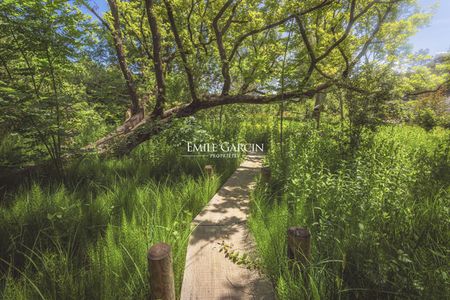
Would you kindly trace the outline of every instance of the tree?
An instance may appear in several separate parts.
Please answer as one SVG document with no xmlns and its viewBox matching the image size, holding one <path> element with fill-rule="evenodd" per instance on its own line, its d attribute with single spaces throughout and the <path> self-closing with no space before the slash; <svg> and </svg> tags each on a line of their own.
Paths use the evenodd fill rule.
<svg viewBox="0 0 450 300">
<path fill-rule="evenodd" d="M 2 102 L 2 115 L 0 119 L 0 126 L 8 130 L 19 132 L 26 138 L 29 145 L 34 150 L 33 154 L 41 152 L 41 156 L 48 154 L 57 168 L 61 168 L 62 146 L 67 133 L 65 119 L 71 112 L 70 107 L 76 96 L 64 78 L 72 71 L 75 60 L 80 54 L 81 48 L 88 44 L 87 35 L 90 26 L 83 14 L 65 1 L 23 1 L 19 3 L 7 0 L 0 3 L 0 56 L 1 60 L 0 77 L 0 98 Z"/>
<path fill-rule="evenodd" d="M 407 91 L 406 96 L 415 116 L 415 122 L 428 130 L 432 129 L 436 125 L 448 126 L 448 121 L 450 118 L 448 101 L 450 88 L 450 54 L 442 54 L 434 57 L 428 55 L 416 57 L 410 69 L 404 76 L 403 84 Z M 427 85 L 426 82 L 434 82 L 433 86 Z"/>
<path fill-rule="evenodd" d="M 136 34 L 128 36 L 130 44 L 140 44 L 150 32 L 152 53 L 147 55 L 153 63 L 151 69 L 153 80 L 142 80 L 155 83 L 156 89 L 152 113 L 132 128 L 123 125 L 113 133 L 91 145 L 91 149 L 104 153 L 126 154 L 139 144 L 165 128 L 173 119 L 194 114 L 200 110 L 236 103 L 263 104 L 284 100 L 297 101 L 308 98 L 333 86 L 338 86 L 359 93 L 369 92 L 352 84 L 352 76 L 361 65 L 361 59 L 367 57 L 382 48 L 389 49 L 380 53 L 386 61 L 399 48 L 398 36 L 403 35 L 400 40 L 405 40 L 414 28 L 413 22 L 423 21 L 425 17 L 407 11 L 415 1 L 360 1 L 356 0 L 340 1 L 327 0 L 319 1 L 241 1 L 237 0 L 217 1 L 156 1 L 146 0 L 141 10 L 146 10 L 147 24 L 132 25 L 139 17 L 128 17 L 124 31 L 137 33 L 132 28 L 143 28 Z M 289 45 L 286 66 L 286 88 L 282 93 L 278 84 L 282 58 L 288 32 L 292 32 L 293 42 Z M 137 9 L 140 1 L 129 1 L 128 5 Z M 145 50 L 149 47 L 141 45 Z"/>
<path fill-rule="evenodd" d="M 115 51 L 118 64 L 127 88 L 131 112 L 135 115 L 110 134 L 87 147 L 102 153 L 126 154 L 139 144 L 165 129 L 174 119 L 192 115 L 201 110 L 232 104 L 264 104 L 282 101 L 301 101 L 333 87 L 341 88 L 368 95 L 376 92 L 357 84 L 358 75 L 363 73 L 363 65 L 371 58 L 381 61 L 391 61 L 402 43 L 425 18 L 410 10 L 414 0 L 347 0 L 343 1 L 329 0 L 288 1 L 226 0 L 215 1 L 201 0 L 165 0 L 161 1 L 145 0 L 107 0 L 110 10 L 103 15 L 97 12 L 87 0 L 76 1 L 90 10 L 109 34 Z M 25 1 L 36 6 L 31 9 L 39 11 L 48 2 L 36 1 Z M 151 112 L 144 116 L 140 106 L 149 107 Z M 64 16 L 68 12 L 58 11 L 55 15 Z M 51 1 L 60 5 L 62 1 Z M 69 62 L 72 55 L 66 55 Z"/>
</svg>

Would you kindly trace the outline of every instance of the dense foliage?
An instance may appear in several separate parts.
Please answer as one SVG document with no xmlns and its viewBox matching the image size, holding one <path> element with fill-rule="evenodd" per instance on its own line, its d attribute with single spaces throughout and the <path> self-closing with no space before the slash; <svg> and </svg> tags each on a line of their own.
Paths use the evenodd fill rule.
<svg viewBox="0 0 450 300">
<path fill-rule="evenodd" d="M 254 264 L 271 278 L 280 299 L 403 298 L 442 299 L 450 292 L 448 275 L 449 181 L 449 108 L 450 54 L 432 57 L 424 52 L 411 54 L 405 42 L 430 18 L 417 7 L 415 0 L 280 0 L 106 0 L 102 2 L 85 0 L 0 0 L 0 299 L 140 299 L 148 296 L 145 252 L 153 242 L 168 241 L 174 249 L 176 285 L 179 290 L 191 221 L 236 166 L 239 157 L 230 160 L 186 157 L 187 142 L 251 142 L 264 143 L 273 177 L 269 185 L 261 184 L 255 192 L 250 225 L 257 241 L 260 259 Z M 313 257 L 309 270 L 297 272 L 286 258 L 285 231 L 290 224 L 309 227 L 313 237 Z M 205 177 L 201 168 L 207 163 L 215 164 L 217 176 Z"/>
<path fill-rule="evenodd" d="M 418 127 L 400 126 L 385 126 L 375 133 L 366 133 L 363 142 L 355 152 L 349 153 L 342 144 L 340 130 L 329 126 L 317 132 L 311 124 L 290 122 L 285 131 L 285 155 L 281 154 L 276 138 L 267 161 L 274 174 L 273 181 L 269 187 L 262 186 L 255 192 L 251 225 L 261 254 L 264 267 L 276 284 L 280 299 L 318 299 L 317 295 L 325 299 L 343 298 L 380 299 L 395 298 L 444 299 L 449 292 L 448 279 L 449 220 L 450 164 L 450 136 L 448 130 L 436 129 L 428 133 Z M 305 274 L 300 275 L 291 269 L 286 254 L 286 242 L 284 236 L 288 226 L 307 226 L 311 230 L 313 247 L 311 264 Z M 302 284 L 301 276 L 306 277 L 307 286 Z"/>
<path fill-rule="evenodd" d="M 429 16 L 416 8 L 413 0 L 391 1 L 328 0 L 288 1 L 234 1 L 138 0 L 128 1 L 108 0 L 102 10 L 88 0 L 64 1 L 7 1 L 0 2 L 0 97 L 2 113 L 0 119 L 1 165 L 15 166 L 49 161 L 61 171 L 63 158 L 85 149 L 125 154 L 164 129 L 159 124 L 160 118 L 165 123 L 212 107 L 237 103 L 264 104 L 282 100 L 299 101 L 338 87 L 353 110 L 353 120 L 357 123 L 368 121 L 360 118 L 359 112 L 387 101 L 400 101 L 419 90 L 433 90 L 448 85 L 448 58 L 432 61 L 425 55 L 408 58 L 404 44 L 420 25 L 425 24 Z M 412 118 L 427 128 L 443 122 L 441 115 L 427 105 L 426 110 L 417 112 Z M 123 117 L 129 107 L 129 116 Z M 112 130 L 124 122 L 123 127 Z"/>
<path fill-rule="evenodd" d="M 66 166 L 64 179 L 54 176 L 40 179 L 35 177 L 3 193 L 0 213 L 0 262 L 1 278 L 0 295 L 3 299 L 144 299 L 149 292 L 147 266 L 145 253 L 152 244 L 163 241 L 171 244 L 174 250 L 174 264 L 177 286 L 179 290 L 183 273 L 187 239 L 191 230 L 190 223 L 236 166 L 237 159 L 226 159 L 215 161 L 205 158 L 187 158 L 182 156 L 186 151 L 184 141 L 207 142 L 215 134 L 215 140 L 243 141 L 247 138 L 258 138 L 256 131 L 246 132 L 247 126 L 230 113 L 223 115 L 227 130 L 220 129 L 218 122 L 212 122 L 206 118 L 188 120 L 175 125 L 156 140 L 136 149 L 130 157 L 117 160 L 104 160 L 92 157 Z M 204 165 L 211 162 L 215 165 L 217 176 L 207 177 L 202 172 Z M 232 136 L 225 135 L 231 132 Z"/>
</svg>

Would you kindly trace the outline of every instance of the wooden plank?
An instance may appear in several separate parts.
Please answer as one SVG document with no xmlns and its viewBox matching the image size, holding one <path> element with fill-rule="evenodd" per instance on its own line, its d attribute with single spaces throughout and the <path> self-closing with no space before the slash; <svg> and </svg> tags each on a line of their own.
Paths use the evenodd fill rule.
<svg viewBox="0 0 450 300">
<path fill-rule="evenodd" d="M 181 300 L 198 299 L 275 299 L 271 283 L 257 272 L 235 264 L 225 257 L 224 253 L 219 251 L 221 247 L 219 243 L 224 242 L 228 245 L 231 245 L 233 250 L 252 255 L 254 251 L 254 243 L 246 224 L 249 211 L 249 193 L 255 182 L 255 178 L 259 173 L 261 166 L 262 156 L 250 155 L 241 165 L 211 200 L 205 208 L 193 221 L 194 229 L 190 237 L 186 258 L 186 262 L 181 295 Z"/>
</svg>

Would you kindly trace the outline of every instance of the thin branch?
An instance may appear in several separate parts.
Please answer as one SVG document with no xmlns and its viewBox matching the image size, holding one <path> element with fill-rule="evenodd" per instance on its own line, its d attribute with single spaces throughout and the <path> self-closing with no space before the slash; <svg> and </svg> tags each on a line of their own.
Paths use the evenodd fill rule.
<svg viewBox="0 0 450 300">
<path fill-rule="evenodd" d="M 111 32 L 113 32 L 113 30 L 111 27 L 100 15 L 89 3 L 89 2 L 84 0 L 80 0 L 81 4 L 95 16 L 102 24 L 104 26 Z"/>
<path fill-rule="evenodd" d="M 244 40 L 251 36 L 259 33 L 279 26 L 285 23 L 295 17 L 295 13 L 285 18 L 257 29 L 252 30 L 244 34 L 237 38 L 236 42 L 234 44 L 231 52 L 230 53 L 229 60 L 231 61 L 234 56 L 242 43 Z M 324 0 L 319 4 L 315 6 L 305 10 L 297 14 L 297 15 L 301 16 L 322 8 L 334 2 L 332 1 L 334 0 Z"/>
<path fill-rule="evenodd" d="M 229 91 L 231 87 L 231 78 L 229 72 L 229 63 L 226 52 L 223 42 L 223 32 L 219 28 L 218 22 L 221 18 L 227 9 L 233 2 L 235 0 L 228 0 L 222 7 L 217 14 L 213 20 L 212 25 L 216 37 L 216 41 L 219 52 L 222 67 L 221 68 L 222 75 L 224 79 L 222 90 L 222 95 L 228 95 Z"/>
<path fill-rule="evenodd" d="M 305 28 L 300 18 L 300 16 L 295 16 L 295 19 L 299 27 L 300 33 L 303 41 L 306 47 L 308 54 L 310 58 L 310 63 L 305 77 L 302 81 L 302 86 L 303 86 L 307 83 L 313 72 L 316 66 L 316 57 L 310 42 Z"/>
<path fill-rule="evenodd" d="M 6 61 L 1 57 L 3 56 L 0 56 L 0 61 L 2 62 L 2 66 L 3 65 L 6 72 L 10 80 L 13 80 L 13 77 L 11 72 L 10 71 Z"/>
<path fill-rule="evenodd" d="M 260 64 L 257 60 L 253 65 L 249 76 L 246 79 L 243 75 L 244 82 L 239 90 L 239 93 L 244 94 L 248 93 L 248 88 L 252 82 L 252 78 L 253 76 Z M 259 43 L 259 45 L 256 45 L 255 40 L 252 40 L 254 55 L 258 56 L 259 54 L 259 50 L 264 44 L 264 40 Z M 242 69 L 241 64 L 242 62 L 242 58 L 239 53 L 237 53 L 239 60 L 238 67 L 242 74 L 242 76 L 244 72 Z M 273 66 L 275 62 L 274 60 L 270 66 L 269 66 L 268 70 L 274 69 L 273 68 Z M 266 31 L 265 37 L 266 39 L 270 31 Z"/>
<path fill-rule="evenodd" d="M 392 10 L 392 6 L 389 6 L 382 17 L 379 17 L 379 20 L 375 28 L 372 32 L 368 39 L 364 44 L 362 49 L 359 54 L 355 57 L 349 65 L 350 69 L 354 67 L 357 63 L 367 51 L 369 47 L 372 43 L 377 34 L 381 28 L 382 25 L 385 21 L 387 17 Z"/>
<path fill-rule="evenodd" d="M 145 13 L 145 9 L 143 10 L 139 20 L 139 26 L 140 32 L 142 36 L 142 45 L 146 52 L 149 59 L 153 61 L 153 57 L 151 53 L 150 52 L 148 45 L 147 37 L 144 30 L 144 25 Z"/>
<path fill-rule="evenodd" d="M 450 84 L 450 78 L 439 85 L 434 89 L 430 89 L 418 91 L 413 92 L 409 93 L 406 93 L 407 98 L 408 97 L 415 96 L 419 96 L 425 94 L 430 94 L 435 93 L 439 91 L 445 87 L 443 86 L 447 86 L 446 85 Z"/>
<path fill-rule="evenodd" d="M 193 102 L 199 102 L 196 93 L 196 89 L 194 81 L 194 77 L 191 69 L 188 62 L 187 55 L 184 48 L 183 43 L 179 34 L 178 29 L 176 25 L 175 20 L 173 13 L 173 9 L 169 1 L 170 0 L 164 0 L 164 4 L 165 4 L 172 33 L 173 33 L 177 47 L 181 57 L 185 71 L 188 83 L 191 96 Z"/>
<path fill-rule="evenodd" d="M 240 0 L 236 2 L 232 9 L 232 11 L 223 28 L 222 29 L 222 33 L 225 34 L 228 30 L 230 26 L 233 21 L 233 17 L 235 16 L 236 10 L 241 1 L 242 0 Z"/>
<path fill-rule="evenodd" d="M 339 46 L 337 47 L 341 55 L 345 62 L 345 68 L 343 72 L 342 71 L 342 76 L 343 78 L 347 78 L 349 74 L 350 68 L 350 64 L 349 60 L 347 56 L 342 48 L 342 47 Z"/>
<path fill-rule="evenodd" d="M 132 29 L 133 27 L 132 25 L 125 14 L 121 13 L 121 15 L 125 21 L 127 30 L 136 38 L 139 44 L 139 46 L 135 45 L 132 41 L 134 48 L 146 56 L 147 56 L 147 58 L 151 60 L 152 56 L 146 44 L 143 39 L 140 38 L 138 32 Z M 142 22 L 140 19 L 140 28 L 141 34 L 143 33 Z"/>
<path fill-rule="evenodd" d="M 191 42 L 194 47 L 198 46 L 197 45 L 194 40 L 193 36 L 193 32 L 191 26 L 191 17 L 194 11 L 195 5 L 197 4 L 193 1 L 195 0 L 191 0 L 191 3 L 189 11 L 187 17 L 187 27 L 190 39 Z"/>
<path fill-rule="evenodd" d="M 140 111 L 139 98 L 137 94 L 135 83 L 134 81 L 126 60 L 125 50 L 123 44 L 123 38 L 121 30 L 120 16 L 116 0 L 107 0 L 113 17 L 113 24 L 114 28 L 111 32 L 113 37 L 120 68 L 125 79 L 127 87 L 131 102 L 131 110 L 132 114 L 136 114 Z"/>
<path fill-rule="evenodd" d="M 229 60 L 233 58 L 237 51 L 240 46 L 244 40 L 251 36 L 270 29 L 274 28 L 283 24 L 290 20 L 294 17 L 294 15 L 290 15 L 290 16 L 278 21 L 257 29 L 255 29 L 244 34 L 239 37 L 234 44 L 232 49 L 230 53 Z"/>
<path fill-rule="evenodd" d="M 356 7 L 356 1 L 358 0 L 352 0 L 350 7 L 350 11 L 349 20 L 345 30 L 342 36 L 336 41 L 321 55 L 317 57 L 317 62 L 321 61 L 323 59 L 328 56 L 330 52 L 345 40 L 350 33 L 351 30 L 356 19 L 354 15 Z M 372 2 L 372 6 L 373 4 L 375 2 Z"/>
<path fill-rule="evenodd" d="M 316 62 L 316 57 L 313 49 L 310 42 L 304 26 L 299 16 L 295 16 L 295 19 L 298 25 L 302 39 L 306 47 L 308 54 L 310 57 L 311 64 Z"/>
<path fill-rule="evenodd" d="M 146 0 L 145 3 L 149 25 L 151 30 L 152 36 L 153 55 L 154 69 L 156 80 L 157 89 L 155 106 L 152 115 L 161 116 L 163 112 L 164 107 L 166 98 L 166 91 L 165 82 L 162 63 L 161 56 L 161 37 L 158 26 L 157 20 L 153 10 L 153 0 Z"/>
<path fill-rule="evenodd" d="M 350 12 L 349 21 L 344 32 L 342 36 L 326 50 L 323 54 L 318 57 L 317 58 L 317 62 L 321 61 L 323 59 L 328 56 L 330 52 L 334 50 L 337 47 L 348 37 L 355 22 L 362 16 L 371 8 L 374 7 L 372 6 L 378 2 L 376 0 L 371 2 L 363 9 L 356 15 L 355 16 L 356 2 L 358 0 L 352 0 L 351 5 Z"/>
</svg>

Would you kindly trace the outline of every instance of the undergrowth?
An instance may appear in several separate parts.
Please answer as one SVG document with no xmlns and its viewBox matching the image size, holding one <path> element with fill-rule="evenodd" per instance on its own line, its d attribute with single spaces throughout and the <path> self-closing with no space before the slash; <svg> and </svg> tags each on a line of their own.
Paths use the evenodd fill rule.
<svg viewBox="0 0 450 300">
<path fill-rule="evenodd" d="M 449 293 L 449 237 L 450 216 L 449 211 L 450 137 L 448 131 L 437 128 L 429 133 L 417 127 L 401 126 L 385 126 L 375 133 L 367 133 L 358 149 L 348 149 L 340 138 L 342 134 L 332 126 L 324 127 L 318 132 L 311 124 L 293 123 L 288 124 L 285 134 L 285 153 L 282 158 L 275 131 L 272 138 L 271 151 L 267 158 L 273 177 L 270 185 L 260 184 L 253 196 L 252 216 L 250 222 L 251 229 L 255 237 L 264 268 L 275 285 L 279 299 L 385 299 L 402 298 L 425 299 L 445 299 Z M 297 273 L 286 256 L 286 231 L 289 226 L 302 226 L 310 229 L 312 236 L 312 256 L 309 268 Z"/>
</svg>

